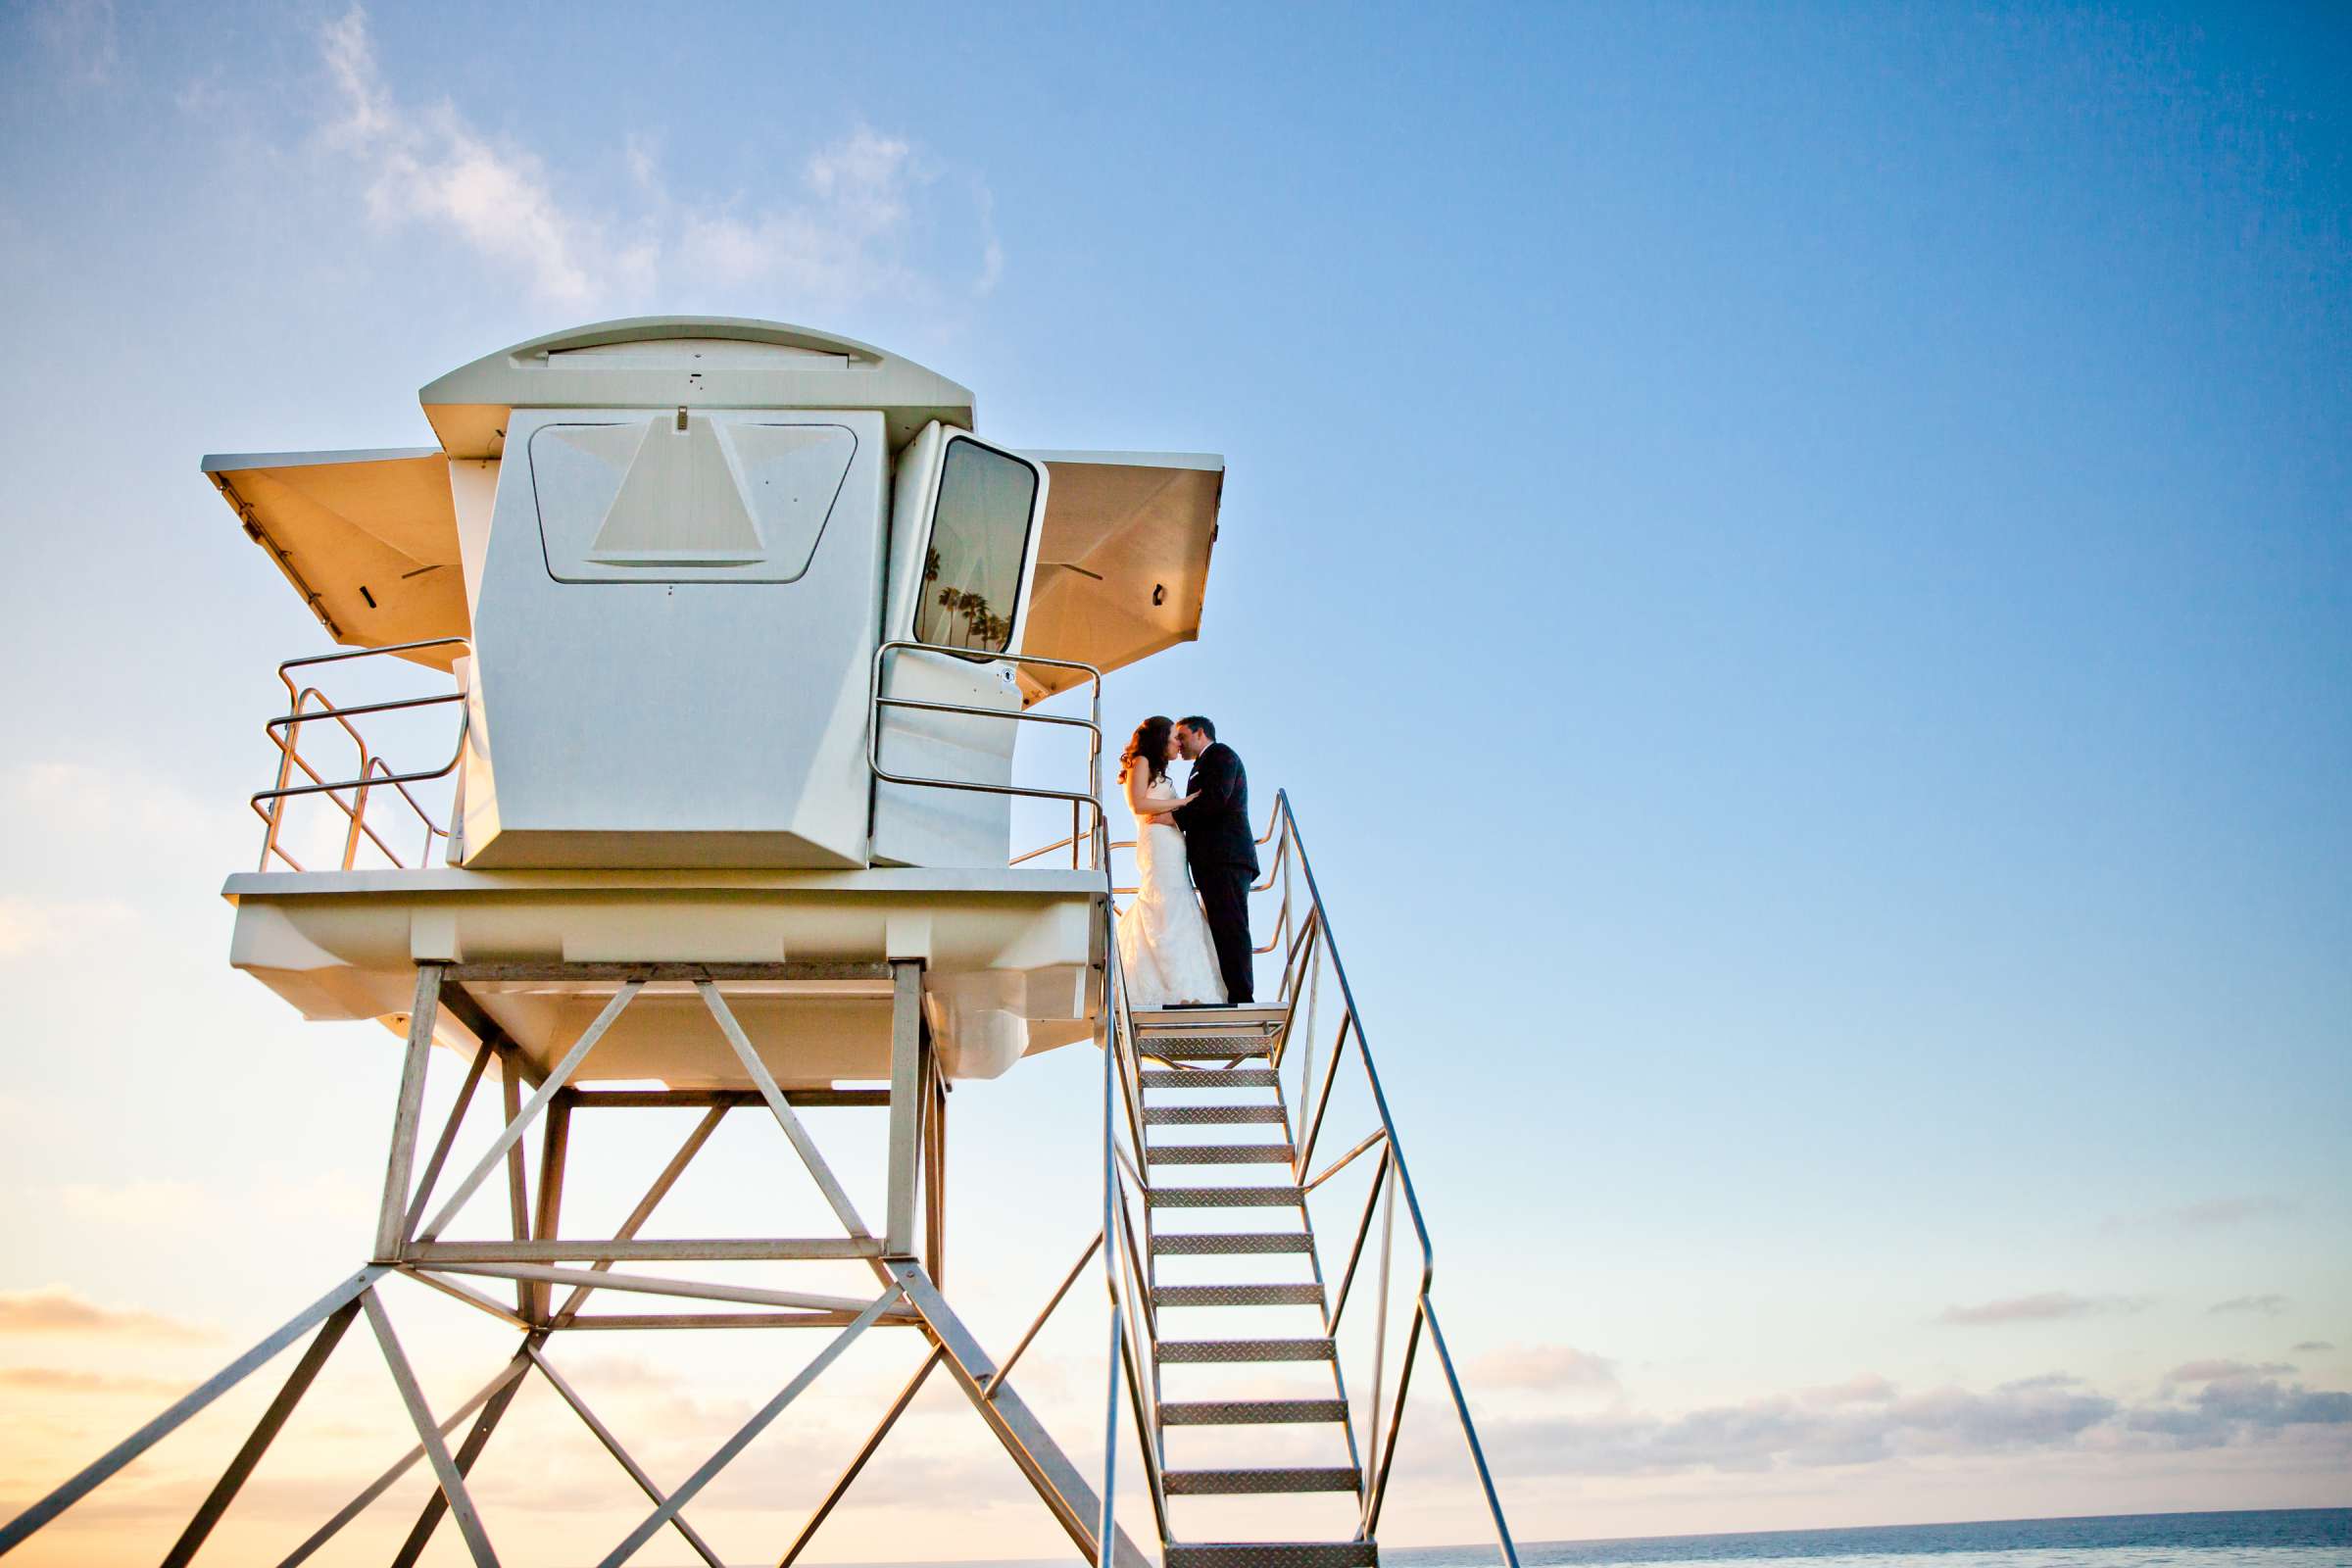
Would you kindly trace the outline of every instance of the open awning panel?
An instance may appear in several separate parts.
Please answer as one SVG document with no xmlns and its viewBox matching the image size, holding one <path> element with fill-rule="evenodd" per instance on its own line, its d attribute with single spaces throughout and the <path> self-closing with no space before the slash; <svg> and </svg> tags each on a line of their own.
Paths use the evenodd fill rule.
<svg viewBox="0 0 2352 1568">
<path fill-rule="evenodd" d="M 437 448 L 206 457 L 202 466 L 245 525 L 340 644 L 364 649 L 470 633 L 446 456 Z M 443 647 L 404 657 L 446 669 L 458 651 Z"/>
<path fill-rule="evenodd" d="M 242 521 L 341 645 L 371 648 L 470 633 L 447 458 L 439 448 L 207 457 L 202 465 Z M 1222 457 L 1194 454 L 1031 452 L 1051 472 L 1048 508 L 1023 642 L 1024 652 L 1116 669 L 1198 636 L 1224 475 Z M 1023 670 L 1020 683 L 1030 704 L 1081 683 L 1074 672 Z M 455 650 L 436 649 L 406 657 L 446 668 Z"/>
<path fill-rule="evenodd" d="M 1031 655 L 1086 662 L 1106 671 L 1125 666 L 1178 643 L 1198 638 L 1224 474 L 1222 457 L 1197 454 L 1030 452 L 1022 454 L 1050 469 L 1049 501 L 1021 649 Z M 1024 668 L 1019 678 L 1029 704 L 1083 682 L 1075 672 Z"/>
</svg>

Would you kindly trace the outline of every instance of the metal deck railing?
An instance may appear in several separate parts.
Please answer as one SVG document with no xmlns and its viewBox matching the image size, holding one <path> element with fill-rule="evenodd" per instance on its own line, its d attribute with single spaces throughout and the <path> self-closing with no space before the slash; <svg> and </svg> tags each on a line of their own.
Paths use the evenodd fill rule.
<svg viewBox="0 0 2352 1568">
<path fill-rule="evenodd" d="M 306 869 L 280 841 L 290 801 L 321 796 L 341 811 L 346 821 L 339 869 L 354 869 L 363 841 L 372 845 L 395 868 L 409 865 L 367 818 L 370 800 L 389 786 L 424 830 L 416 865 L 429 865 L 437 846 L 447 846 L 453 824 L 438 823 L 409 785 L 450 777 L 463 760 L 466 743 L 465 691 L 337 707 L 317 686 L 297 682 L 294 670 L 454 646 L 471 654 L 467 638 L 444 637 L 286 661 L 277 669 L 287 694 L 288 711 L 268 721 L 265 730 L 280 755 L 272 787 L 250 797 L 251 808 L 266 825 L 258 869 L 268 871 L 273 859 L 298 872 Z M 456 743 L 448 760 L 430 768 L 398 771 L 372 748 L 355 719 L 454 704 L 462 709 Z M 332 721 L 357 752 L 357 772 L 350 778 L 327 780 L 301 749 L 303 726 Z M 306 782 L 293 782 L 298 771 Z"/>
</svg>

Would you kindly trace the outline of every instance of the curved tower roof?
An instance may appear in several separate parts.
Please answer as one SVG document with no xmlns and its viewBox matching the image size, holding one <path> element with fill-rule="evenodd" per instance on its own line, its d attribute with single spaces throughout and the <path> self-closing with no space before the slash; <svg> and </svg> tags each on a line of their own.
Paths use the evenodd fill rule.
<svg viewBox="0 0 2352 1568">
<path fill-rule="evenodd" d="M 809 328 L 758 319 L 714 317 L 647 317 L 593 323 L 534 338 L 476 360 L 430 382 L 418 392 L 422 408 L 449 459 L 500 458 L 507 420 L 513 408 L 703 407 L 881 410 L 894 449 L 934 419 L 966 429 L 975 428 L 972 392 L 930 369 L 867 344 Z"/>
</svg>

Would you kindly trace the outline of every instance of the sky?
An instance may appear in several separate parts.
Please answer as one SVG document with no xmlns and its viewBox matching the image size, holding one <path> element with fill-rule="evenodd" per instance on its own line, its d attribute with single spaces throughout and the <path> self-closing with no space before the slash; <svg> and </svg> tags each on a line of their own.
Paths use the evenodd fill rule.
<svg viewBox="0 0 2352 1568">
<path fill-rule="evenodd" d="M 1206 710 L 1304 829 L 1443 1255 L 1438 1298 L 1521 1540 L 2352 1501 L 2352 28 L 2329 7 L 893 8 L 70 4 L 0 9 L 0 644 L 15 670 L 0 790 L 0 1514 L 43 1493 L 365 1257 L 398 1053 L 373 1024 L 310 1025 L 227 964 L 222 877 L 252 860 L 276 664 L 324 639 L 198 474 L 202 454 L 427 443 L 414 389 L 493 349 L 576 322 L 650 312 L 772 317 L 885 345 L 975 389 L 980 433 L 1016 447 L 1221 452 L 1229 474 L 1201 638 L 1111 678 L 1111 720 Z M 1087 1054 L 1065 1051 L 957 1098 L 959 1290 L 986 1341 L 1008 1343 L 1090 1233 Z M 828 1561 L 1052 1556 L 1060 1539 L 966 1410 L 933 1390 L 811 1554 Z M 618 1335 L 575 1352 L 574 1379 L 658 1476 L 683 1476 L 813 1348 L 679 1350 Z M 773 1556 L 910 1363 L 905 1341 L 859 1348 L 695 1514 L 732 1557 Z M 406 1443 L 382 1369 L 346 1352 L 327 1414 L 273 1455 L 219 1538 L 226 1558 L 287 1547 Z M 544 1391 L 523 1396 L 484 1512 L 558 1561 L 590 1561 L 636 1517 L 625 1481 Z M 152 1560 L 267 1394 L 257 1382 L 77 1508 L 26 1561 Z M 1466 1542 L 1481 1526 L 1443 1409 L 1411 1416 L 1384 1542 Z M 1058 1317 L 1024 1375 L 1076 1455 L 1100 1453 L 1100 1312 Z M 501 1364 L 471 1315 L 416 1290 L 393 1304 L 439 1409 Z M 699 1200 L 746 1217 L 773 1152 L 730 1126 Z M 618 1144 L 595 1193 L 623 1208 L 676 1130 Z M 421 1497 L 416 1475 L 350 1534 L 379 1559 Z"/>
</svg>

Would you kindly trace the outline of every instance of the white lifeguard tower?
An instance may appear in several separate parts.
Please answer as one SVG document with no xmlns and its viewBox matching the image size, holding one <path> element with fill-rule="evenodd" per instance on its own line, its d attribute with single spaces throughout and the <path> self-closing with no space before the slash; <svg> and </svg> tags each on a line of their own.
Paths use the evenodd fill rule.
<svg viewBox="0 0 2352 1568">
<path fill-rule="evenodd" d="M 918 1370 L 780 1560 L 795 1561 L 930 1372 L 944 1367 L 1089 1561 L 1148 1561 L 1112 1517 L 1121 1406 L 1129 1412 L 1165 1567 L 1370 1564 L 1410 1372 L 1424 1336 L 1441 1363 L 1506 1561 L 1516 1561 L 1430 1298 L 1429 1241 L 1287 798 L 1268 828 L 1275 1002 L 1258 1007 L 1136 1014 L 1123 1004 L 1111 932 L 1114 846 L 1102 814 L 1101 675 L 1198 634 L 1224 467 L 1215 456 L 1011 451 L 980 439 L 966 389 L 869 345 L 793 326 L 730 318 L 641 318 L 555 333 L 480 359 L 421 390 L 436 447 L 206 458 L 205 473 L 342 651 L 288 661 L 256 869 L 229 877 L 234 962 L 313 1019 L 384 1020 L 407 1043 L 372 1258 L 280 1330 L 0 1532 L 4 1554 L 263 1363 L 311 1336 L 283 1389 L 163 1560 L 190 1562 L 351 1323 L 365 1314 L 419 1434 L 417 1447 L 284 1560 L 304 1561 L 420 1458 L 439 1486 L 392 1560 L 414 1563 L 447 1512 L 477 1564 L 500 1560 L 465 1485 L 521 1382 L 546 1378 L 649 1498 L 648 1514 L 603 1560 L 615 1568 L 667 1530 L 719 1568 L 685 1514 L 695 1495 L 869 1327 L 910 1328 L 928 1344 Z M 1103 1053 L 1102 1151 L 1072 1178 L 1103 1181 L 1103 1223 L 1019 1344 L 1000 1359 L 979 1344 L 942 1293 L 947 1087 L 1082 1042 Z M 594 1328 L 829 1330 L 827 1347 L 692 1476 L 664 1492 L 583 1403 L 550 1357 L 551 1340 Z M 724 1115 L 772 1116 L 837 1222 L 829 1235 L 646 1240 L 639 1232 Z M 1099 1250 L 1111 1307 L 1104 1475 L 1092 1485 L 1020 1398 L 1009 1373 Z M 563 1209 L 575 1117 L 692 1106 L 703 1118 L 613 1236 L 566 1236 Z M 429 1410 L 378 1297 L 394 1276 L 432 1285 L 522 1336 L 509 1366 L 456 1414 Z M 869 1223 L 798 1110 L 870 1105 L 888 1119 L 881 1222 Z M 645 1272 L 666 1263 L 752 1262 L 870 1270 L 877 1295 L 752 1287 Z M 1170 1367 L 1299 1363 L 1318 1385 L 1294 1397 L 1170 1398 Z M 1337 1510 L 1255 1541 L 1177 1516 L 1184 1498 L 1282 1498 Z M 1080 735 L 1084 771 L 1054 787 L 1013 782 L 1014 737 L 1037 725 Z M 1313 1334 L 1175 1338 L 1162 1318 L 1192 1310 L 1314 1313 Z M 1356 1181 L 1363 1207 L 1336 1292 L 1328 1290 L 1309 1199 Z M 400 660 L 433 690 L 340 706 L 323 693 L 338 665 Z M 1325 1430 L 1333 1463 L 1235 1464 L 1234 1429 Z M 1377 1298 L 1351 1324 L 1370 1348 L 1369 1396 L 1348 1397 L 1347 1305 L 1380 1212 Z M 368 744 L 369 726 L 439 711 L 455 736 L 443 756 L 399 761 Z M 1015 856 L 1013 803 L 1068 807 L 1067 837 Z M 1317 1171 L 1346 1061 L 1366 1134 Z M 503 1184 L 511 1236 L 450 1240 L 461 1210 Z M 1299 1277 L 1175 1283 L 1183 1258 L 1298 1267 Z M 476 1088 L 495 1075 L 507 1114 L 486 1148 L 459 1149 Z M 464 1081 L 436 1138 L 419 1124 L 437 1046 Z M 287 828 L 303 806 L 337 813 L 324 865 Z M 1185 1142 L 1240 1123 L 1280 1129 L 1278 1143 Z M 1221 1463 L 1171 1465 L 1170 1443 L 1206 1437 Z M 1391 1271 L 1399 1198 L 1421 1258 Z M 357 762 L 328 769 L 305 739 L 333 734 Z M 584 1313 L 606 1292 L 672 1310 Z M 1093 696 L 1085 717 L 1035 706 L 1077 689 Z M 1272 1163 L 1283 1185 L 1215 1178 Z"/>
</svg>

